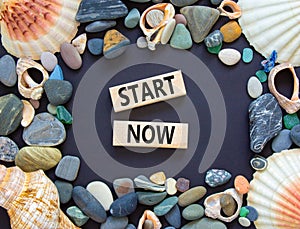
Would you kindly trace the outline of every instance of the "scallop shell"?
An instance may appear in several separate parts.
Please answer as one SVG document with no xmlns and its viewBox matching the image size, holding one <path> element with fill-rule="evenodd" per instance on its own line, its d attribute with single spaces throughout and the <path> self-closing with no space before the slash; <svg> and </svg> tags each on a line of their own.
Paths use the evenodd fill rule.
<svg viewBox="0 0 300 229">
<path fill-rule="evenodd" d="M 242 15 L 239 20 L 240 25 L 244 34 L 251 45 L 260 53 L 267 58 L 271 55 L 272 51 L 277 50 L 278 54 L 277 62 L 281 63 L 288 62 L 295 66 L 300 66 L 300 22 L 300 0 L 270 0 L 266 1 L 258 0 L 239 0 L 238 3 L 242 11 Z"/>
<path fill-rule="evenodd" d="M 254 174 L 253 179 L 250 184 L 250 189 L 247 200 L 248 201 L 248 205 L 253 207 L 257 210 L 259 215 L 258 219 L 254 222 L 257 229 L 300 229 L 300 169 L 299 165 L 300 161 L 300 149 L 285 150 L 279 153 L 275 153 L 267 159 L 268 163 L 267 169 L 263 171 L 258 171 Z"/>
<path fill-rule="evenodd" d="M 70 42 L 76 34 L 79 23 L 74 20 L 81 0 L 2 0 L 0 5 L 1 13 L 1 23 L 0 21 L 2 40 L 2 44 L 9 53 L 17 57 L 29 57 L 36 60 L 39 60 L 42 52 L 48 51 L 54 53 L 59 51 L 61 43 Z"/>
<path fill-rule="evenodd" d="M 35 172 L 27 173 L 23 172 L 19 167 L 13 167 L 7 168 L 0 164 L 0 206 L 6 209 L 10 219 L 12 229 L 40 229 L 44 228 L 51 229 L 78 229 L 59 208 L 59 196 L 56 187 L 41 169 Z"/>
</svg>

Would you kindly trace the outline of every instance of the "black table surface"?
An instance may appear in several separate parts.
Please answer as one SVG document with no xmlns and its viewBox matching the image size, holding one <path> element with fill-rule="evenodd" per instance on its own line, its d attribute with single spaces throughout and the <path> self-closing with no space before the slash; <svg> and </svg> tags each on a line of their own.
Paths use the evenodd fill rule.
<svg viewBox="0 0 300 229">
<path fill-rule="evenodd" d="M 186 83 L 187 92 L 189 97 L 195 105 L 199 118 L 202 142 L 199 141 L 199 151 L 194 155 L 192 160 L 174 178 L 184 177 L 190 180 L 191 186 L 204 185 L 208 190 L 207 196 L 233 187 L 233 178 L 241 173 L 251 181 L 254 172 L 249 163 L 254 154 L 249 147 L 248 106 L 252 100 L 247 93 L 247 82 L 250 76 L 254 75 L 257 70 L 261 69 L 260 62 L 265 58 L 255 51 L 253 61 L 248 64 L 241 62 L 234 66 L 226 66 L 219 61 L 217 55 L 211 54 L 207 51 L 204 43 L 194 44 L 189 51 L 199 58 L 208 68 L 215 78 L 222 92 L 226 107 L 227 123 L 225 138 L 217 158 L 210 167 L 225 169 L 231 173 L 233 177 L 227 184 L 216 188 L 209 188 L 204 181 L 205 173 L 198 173 L 198 168 L 211 130 L 209 113 L 207 103 L 200 89 L 190 81 Z M 116 161 L 139 169 L 137 175 L 144 174 L 142 169 L 166 159 L 172 155 L 173 150 L 161 150 L 155 151 L 149 155 L 141 154 L 127 150 L 121 154 L 119 148 L 115 150 L 111 146 L 111 142 L 102 142 Z M 67 126 L 67 140 L 58 147 L 64 155 L 73 155 L 81 158 L 80 170 L 77 179 L 73 182 L 74 186 L 78 185 L 85 186 L 90 182 L 96 180 L 105 181 L 111 188 L 111 183 L 106 182 L 101 176 L 93 171 L 85 161 L 77 147 L 72 126 Z M 157 119 L 178 121 L 175 110 L 166 103 L 161 103 L 133 110 L 130 115 L 130 120 L 150 120 Z M 116 75 L 114 83 L 120 84 L 148 76 L 164 73 L 173 69 L 167 66 L 158 64 L 154 65 L 147 64 L 140 66 L 132 66 L 119 74 L 132 75 L 125 79 Z M 101 56 L 93 56 L 88 50 L 82 55 L 83 63 L 81 69 L 75 71 L 68 68 L 63 62 L 58 52 L 57 56 L 66 80 L 70 81 L 73 85 L 75 94 L 78 85 L 86 72 Z M 109 116 L 107 112 L 111 110 L 112 105 L 110 99 L 104 100 L 99 99 L 96 111 L 96 123 L 101 140 L 112 138 L 112 127 L 104 123 Z M 279 91 L 288 96 L 292 95 L 293 82 L 287 71 L 283 71 L 275 81 Z M 129 29 L 124 28 L 123 19 L 118 19 L 116 28 L 131 40 L 131 43 L 135 43 L 137 38 L 142 36 L 141 28 Z M 234 48 L 242 52 L 243 48 L 251 47 L 243 34 L 239 39 L 231 43 L 224 43 L 222 48 Z M 135 3 L 128 1 L 124 1 L 129 10 L 137 7 L 141 12 L 153 3 Z M 22 136 L 22 127 L 9 136 L 21 147 L 25 146 Z M 10 228 L 8 215 L 4 209 L 0 207 L 1 228 L 6 229 Z M 142 213 L 147 207 L 140 206 L 135 213 L 130 216 L 129 221 L 136 225 Z M 0 85 L 0 95 L 15 93 L 21 98 L 16 86 L 10 88 Z M 211 31 L 218 29 L 230 19 L 221 16 Z M 44 94 L 40 106 L 36 113 L 45 112 L 48 101 Z M 99 228 L 99 224 L 91 220 L 81 228 L 91 229 Z M 268 142 L 261 155 L 267 157 L 273 153 Z M 235 219 L 233 222 L 227 224 L 228 228 L 233 229 L 242 228 Z M 88 34 L 88 39 L 95 38 L 103 38 L 105 32 L 93 34 Z M 214 7 L 209 0 L 203 0 L 196 3 L 196 4 Z M 53 168 L 45 173 L 53 180 L 56 179 Z M 71 201 L 61 206 L 64 211 L 75 203 Z M 65 105 L 72 112 L 74 98 Z M 79 28 L 78 34 L 84 33 L 84 23 Z M 267 83 L 263 83 L 264 93 L 268 92 Z M 0 50 L 1 56 L 7 53 L 2 46 Z M 13 163 L 0 162 L 7 166 L 13 166 Z M 104 87 L 104 94 L 108 95 L 108 87 Z M 164 226 L 168 225 L 162 217 L 160 218 Z M 246 205 L 246 196 L 244 196 L 244 205 Z M 111 167 L 115 172 L 118 168 Z M 169 55 L 170 59 L 175 58 Z M 144 72 L 145 76 L 141 77 Z M 255 228 L 252 224 L 251 228 Z"/>
</svg>

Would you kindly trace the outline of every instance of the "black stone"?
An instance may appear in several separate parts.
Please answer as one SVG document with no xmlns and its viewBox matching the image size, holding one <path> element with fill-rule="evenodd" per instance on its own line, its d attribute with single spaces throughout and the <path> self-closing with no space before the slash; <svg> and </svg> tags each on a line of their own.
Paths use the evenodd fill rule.
<svg viewBox="0 0 300 229">
<path fill-rule="evenodd" d="M 250 133 L 250 149 L 256 153 L 260 153 L 263 149 L 266 143 L 280 132 L 282 128 L 282 112 L 280 107 L 275 97 L 269 93 L 268 93 L 261 96 L 251 103 L 249 107 Z"/>
<path fill-rule="evenodd" d="M 112 203 L 110 207 L 110 211 L 111 215 L 117 217 L 121 217 L 126 216 L 131 214 L 136 210 L 138 201 L 137 194 L 135 193 L 129 193 L 117 199 Z"/>
</svg>

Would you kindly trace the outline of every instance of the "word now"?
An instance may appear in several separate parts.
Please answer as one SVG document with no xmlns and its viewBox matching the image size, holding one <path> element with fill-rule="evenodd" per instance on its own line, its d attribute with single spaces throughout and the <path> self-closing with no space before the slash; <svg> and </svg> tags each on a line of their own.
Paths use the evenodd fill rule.
<svg viewBox="0 0 300 229">
<path fill-rule="evenodd" d="M 113 146 L 121 146 L 142 147 L 165 148 L 176 148 L 187 149 L 188 145 L 188 123 L 176 123 L 154 122 L 148 122 L 126 121 L 114 121 L 113 132 Z"/>
<path fill-rule="evenodd" d="M 155 103 L 158 102 L 163 101 L 181 96 L 186 95 L 186 91 L 181 71 L 179 70 L 177 71 L 168 73 L 148 78 L 109 88 L 113 106 L 115 112 L 119 112 L 137 107 Z"/>
</svg>

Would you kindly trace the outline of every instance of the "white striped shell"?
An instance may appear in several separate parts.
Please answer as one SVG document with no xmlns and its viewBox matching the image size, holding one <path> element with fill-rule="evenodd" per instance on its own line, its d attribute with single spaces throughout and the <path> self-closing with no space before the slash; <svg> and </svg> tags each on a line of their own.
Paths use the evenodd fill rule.
<svg viewBox="0 0 300 229">
<path fill-rule="evenodd" d="M 300 229 L 300 149 L 298 149 L 286 150 L 279 153 L 275 153 L 267 159 L 268 163 L 267 169 L 255 172 L 253 179 L 250 184 L 250 189 L 247 200 L 248 201 L 248 205 L 253 207 L 257 210 L 259 215 L 258 219 L 254 222 L 257 229 Z"/>
<path fill-rule="evenodd" d="M 277 50 L 278 54 L 277 62 L 281 63 L 288 62 L 295 66 L 300 66 L 300 10 L 300 0 L 270 0 L 266 1 L 258 0 L 239 0 L 238 3 L 242 11 L 242 15 L 239 20 L 242 31 L 251 45 L 260 53 L 265 57 L 269 57 L 273 50 Z"/>
</svg>

